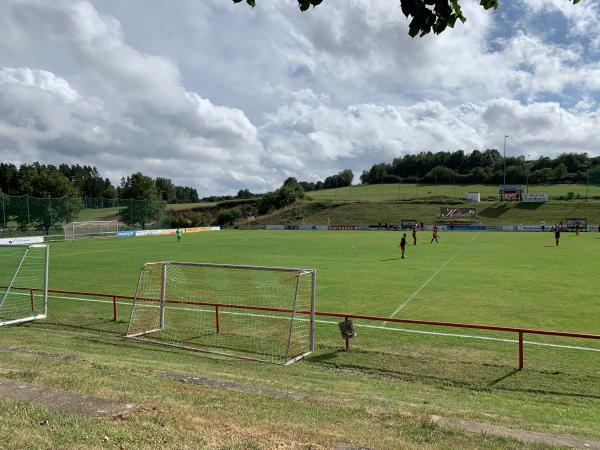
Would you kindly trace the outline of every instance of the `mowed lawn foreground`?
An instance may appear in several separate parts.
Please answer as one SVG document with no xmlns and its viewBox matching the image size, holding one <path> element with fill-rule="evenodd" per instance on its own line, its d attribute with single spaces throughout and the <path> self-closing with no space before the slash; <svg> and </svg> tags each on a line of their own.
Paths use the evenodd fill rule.
<svg viewBox="0 0 600 450">
<path fill-rule="evenodd" d="M 286 367 L 227 358 L 122 340 L 130 309 L 126 301 L 119 305 L 120 321 L 111 322 L 112 304 L 93 301 L 79 301 L 51 297 L 48 320 L 0 330 L 0 343 L 49 353 L 77 355 L 83 359 L 65 362 L 24 353 L 0 352 L 0 376 L 144 405 L 143 409 L 124 420 L 88 419 L 51 412 L 22 403 L 0 399 L 1 438 L 9 446 L 42 447 L 46 446 L 147 447 L 270 448 L 283 443 L 303 449 L 309 445 L 332 448 L 342 441 L 377 448 L 525 448 L 518 441 L 444 430 L 428 422 L 428 414 L 476 420 L 499 425 L 600 439 L 600 346 L 600 342 L 527 336 L 525 371 L 516 371 L 516 335 L 469 330 L 396 325 L 358 321 L 350 353 L 344 351 L 335 318 L 320 318 L 316 331 L 316 352 L 306 360 Z M 397 317 L 600 333 L 600 281 L 596 275 L 600 234 L 564 234 L 557 249 L 551 233 L 441 232 L 439 244 L 429 243 L 431 234 L 420 231 L 416 248 L 409 244 L 405 261 L 399 258 L 399 232 L 224 231 L 186 235 L 180 244 L 171 236 L 80 241 L 51 244 L 50 288 L 133 295 L 140 267 L 144 262 L 168 260 L 316 268 L 317 272 L 317 310 L 388 316 L 397 311 Z M 206 387 L 186 386 L 160 376 L 168 370 L 303 394 L 306 400 L 293 401 Z"/>
</svg>

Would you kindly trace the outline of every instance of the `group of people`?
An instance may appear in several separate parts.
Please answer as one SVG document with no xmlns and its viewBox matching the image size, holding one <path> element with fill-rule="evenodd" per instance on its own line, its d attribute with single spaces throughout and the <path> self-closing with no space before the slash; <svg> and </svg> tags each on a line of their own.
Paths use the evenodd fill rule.
<svg viewBox="0 0 600 450">
<path fill-rule="evenodd" d="M 401 259 L 405 259 L 405 252 L 407 240 L 407 236 L 404 232 L 400 241 Z M 434 242 L 439 243 L 438 238 L 438 226 L 434 225 L 432 232 L 432 238 L 430 244 Z M 417 246 L 417 226 L 415 225 L 412 229 L 413 246 Z M 421 224 L 421 229 L 425 229 L 422 223 Z"/>
</svg>

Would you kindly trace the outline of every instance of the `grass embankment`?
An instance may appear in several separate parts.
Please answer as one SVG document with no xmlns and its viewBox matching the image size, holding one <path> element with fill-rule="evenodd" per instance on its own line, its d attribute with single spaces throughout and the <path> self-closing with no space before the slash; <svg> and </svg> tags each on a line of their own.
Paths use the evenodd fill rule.
<svg viewBox="0 0 600 450">
<path fill-rule="evenodd" d="M 320 202 L 300 201 L 289 207 L 271 214 L 257 218 L 258 222 L 264 224 L 372 224 L 384 223 L 397 224 L 403 219 L 415 219 L 427 224 L 448 222 L 440 219 L 440 207 L 477 208 L 477 220 L 486 225 L 538 225 L 542 219 L 549 226 L 567 218 L 587 218 L 589 224 L 600 224 L 600 202 L 588 202 L 582 201 L 534 203 L 488 202 L 473 203 L 459 202 L 445 203 L 441 201 L 424 201 L 386 202 L 382 203 L 370 202 Z"/>
<path fill-rule="evenodd" d="M 336 321 L 316 324 L 316 353 L 305 361 L 284 367 L 121 341 L 130 307 L 120 304 L 121 321 L 111 322 L 112 304 L 51 299 L 49 320 L 0 330 L 1 343 L 53 353 L 79 355 L 83 360 L 66 362 L 27 353 L 0 352 L 0 368 L 5 376 L 46 386 L 136 403 L 143 409 L 121 420 L 89 419 L 46 411 L 20 402 L 0 400 L 0 440 L 7 447 L 228 448 L 273 448 L 277 445 L 302 448 L 332 448 L 340 442 L 375 448 L 533 448 L 517 441 L 443 430 L 429 421 L 430 414 L 474 420 L 511 427 L 600 439 L 600 352 L 526 344 L 524 371 L 515 371 L 516 343 L 473 339 L 455 335 L 417 334 L 415 330 L 514 339 L 509 335 L 472 331 L 392 326 L 390 330 L 366 328 L 359 320 L 351 352 L 343 352 Z M 50 287 L 133 294 L 140 264 L 148 261 L 175 260 L 317 268 L 318 309 L 388 315 L 406 302 L 398 317 L 563 329 L 598 333 L 599 303 L 594 300 L 600 288 L 596 267 L 599 234 L 564 235 L 560 248 L 553 245 L 552 233 L 441 233 L 440 244 L 429 244 L 426 233 L 420 233 L 417 247 L 409 246 L 406 261 L 398 260 L 397 233 L 237 231 L 186 235 L 180 244 L 171 236 L 57 243 L 51 247 Z M 304 394 L 303 400 L 286 400 L 251 393 L 182 384 L 160 375 L 167 370 Z M 527 341 L 600 349 L 594 342 L 526 337 Z"/>
<path fill-rule="evenodd" d="M 411 184 L 375 184 L 373 185 L 357 185 L 349 187 L 308 192 L 308 196 L 316 200 L 357 201 L 371 201 L 375 202 L 399 200 L 418 199 L 436 197 L 444 197 L 463 200 L 469 192 L 480 192 L 482 201 L 492 196 L 494 200 L 499 199 L 498 185 L 447 185 Z M 548 193 L 551 199 L 566 199 L 572 192 L 574 198 L 585 198 L 586 192 L 589 197 L 600 198 L 600 185 L 570 184 L 558 184 L 556 185 L 529 185 L 529 192 L 543 192 Z"/>
</svg>

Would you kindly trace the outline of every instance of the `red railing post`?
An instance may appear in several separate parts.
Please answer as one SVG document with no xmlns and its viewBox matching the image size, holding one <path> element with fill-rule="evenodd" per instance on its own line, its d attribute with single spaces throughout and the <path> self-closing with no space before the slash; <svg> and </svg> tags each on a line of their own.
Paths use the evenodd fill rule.
<svg viewBox="0 0 600 450">
<path fill-rule="evenodd" d="M 519 337 L 518 341 L 519 349 L 519 370 L 523 369 L 524 365 L 524 359 L 523 338 L 523 333 L 524 332 L 520 331 L 518 333 Z"/>
<path fill-rule="evenodd" d="M 216 332 L 217 334 L 220 333 L 220 325 L 219 310 L 219 306 L 217 305 L 215 305 L 215 314 L 216 328 Z"/>
<path fill-rule="evenodd" d="M 35 311 L 35 290 L 33 289 L 30 290 L 31 302 L 31 307 L 32 311 Z"/>
<path fill-rule="evenodd" d="M 112 297 L 113 305 L 113 321 L 117 322 L 117 307 L 116 296 L 113 295 Z"/>
</svg>

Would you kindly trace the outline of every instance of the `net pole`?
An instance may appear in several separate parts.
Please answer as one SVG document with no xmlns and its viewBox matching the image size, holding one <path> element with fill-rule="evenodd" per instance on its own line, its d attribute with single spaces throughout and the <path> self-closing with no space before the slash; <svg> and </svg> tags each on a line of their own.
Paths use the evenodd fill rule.
<svg viewBox="0 0 600 450">
<path fill-rule="evenodd" d="M 314 351 L 314 336 L 315 332 L 314 328 L 315 320 L 316 291 L 316 270 L 313 270 L 311 274 L 312 283 L 311 290 L 311 302 L 310 319 L 309 340 L 310 352 Z"/>
<path fill-rule="evenodd" d="M 293 304 L 292 302 L 292 310 L 289 330 L 288 339 L 284 362 L 287 362 L 289 360 L 290 354 L 291 341 L 293 332 L 293 326 L 297 307 L 298 289 L 300 281 L 301 273 L 296 276 Z"/>
<path fill-rule="evenodd" d="M 44 315 L 48 315 L 48 282 L 49 278 L 48 274 L 49 262 L 49 245 L 45 245 L 45 254 L 44 283 L 44 290 L 43 294 L 44 310 Z"/>
<path fill-rule="evenodd" d="M 167 269 L 167 265 L 163 264 L 161 268 L 161 278 L 160 301 L 160 329 L 164 331 L 165 323 L 165 310 L 166 288 L 166 284 L 167 276 L 166 278 Z"/>
</svg>

